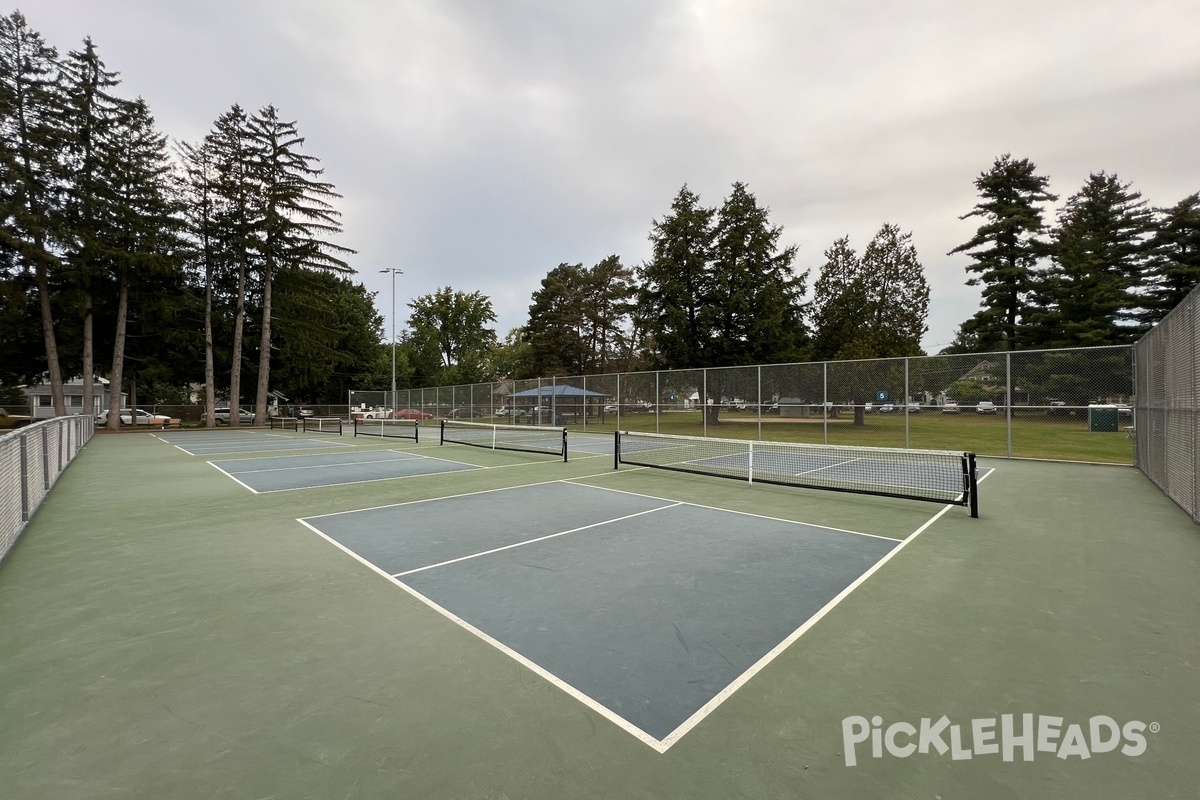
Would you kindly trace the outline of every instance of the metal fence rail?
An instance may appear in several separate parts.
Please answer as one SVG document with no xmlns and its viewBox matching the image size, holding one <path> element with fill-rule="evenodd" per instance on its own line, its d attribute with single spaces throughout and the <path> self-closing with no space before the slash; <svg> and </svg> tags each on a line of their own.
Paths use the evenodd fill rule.
<svg viewBox="0 0 1200 800">
<path fill-rule="evenodd" d="M 0 437 L 0 562 L 4 559 L 58 478 L 92 437 L 94 425 L 93 418 L 84 416 L 71 416 L 52 419 L 30 425 Z"/>
<path fill-rule="evenodd" d="M 1130 345 L 1104 347 L 698 369 L 561 376 L 470 385 L 384 391 L 352 391 L 347 400 L 352 414 L 364 418 L 394 416 L 411 419 L 482 417 L 486 421 L 561 426 L 607 433 L 615 428 L 699 436 L 928 449 L 962 449 L 993 456 L 1133 464 L 1133 357 Z"/>
<path fill-rule="evenodd" d="M 1200 395 L 1200 371 L 1197 366 L 1200 352 L 1200 293 L 1200 289 L 1194 291 L 1136 344 L 1134 349 L 1136 384 L 1135 415 L 1136 465 L 1169 497 L 1189 513 L 1194 522 L 1200 522 L 1200 452 L 1197 446 L 1200 423 L 1197 418 Z"/>
</svg>

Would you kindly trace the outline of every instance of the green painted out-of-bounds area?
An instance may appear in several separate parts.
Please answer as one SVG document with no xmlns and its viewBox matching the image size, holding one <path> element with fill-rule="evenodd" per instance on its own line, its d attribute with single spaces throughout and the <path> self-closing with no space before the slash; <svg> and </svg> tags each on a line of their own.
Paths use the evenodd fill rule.
<svg viewBox="0 0 1200 800">
<path fill-rule="evenodd" d="M 1134 468 L 985 458 L 980 520 L 955 507 L 940 516 L 935 504 L 788 489 L 635 469 L 612 470 L 611 457 L 572 454 L 571 462 L 466 448 L 340 440 L 353 448 L 401 447 L 488 468 L 256 495 L 205 462 L 149 434 L 98 435 L 65 473 L 0 568 L 0 795 L 7 800 L 125 798 L 555 798 L 1043 798 L 1195 797 L 1200 775 L 1194 744 L 1200 740 L 1200 530 Z M 659 752 L 296 521 L 301 518 L 566 478 L 575 482 L 904 540 L 921 532 L 663 753 Z M 991 437 L 993 419 L 910 419 L 912 446 L 937 448 L 939 425 L 959 426 L 953 450 L 971 435 Z M 1128 440 L 1041 422 L 1066 441 Z M 874 418 L 865 430 L 896 436 L 896 420 Z M 623 561 L 636 571 L 640 553 L 633 546 Z"/>
</svg>

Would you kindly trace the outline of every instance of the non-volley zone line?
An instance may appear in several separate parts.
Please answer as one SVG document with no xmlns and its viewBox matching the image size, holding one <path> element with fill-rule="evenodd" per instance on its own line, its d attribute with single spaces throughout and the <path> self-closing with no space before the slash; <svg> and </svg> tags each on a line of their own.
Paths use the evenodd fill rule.
<svg viewBox="0 0 1200 800">
<path fill-rule="evenodd" d="M 266 438 L 265 433 L 263 438 L 254 438 L 247 441 L 230 441 L 202 444 L 174 445 L 179 451 L 192 456 L 206 456 L 242 453 L 275 452 L 291 450 L 303 450 L 337 448 L 344 449 L 353 448 L 352 444 L 334 439 L 312 439 L 291 437 L 277 438 Z"/>
<path fill-rule="evenodd" d="M 389 450 L 371 450 L 332 454 L 316 454 L 210 461 L 210 465 L 245 488 L 257 494 L 388 480 L 461 471 L 484 469 L 479 466 L 421 454 Z"/>
<path fill-rule="evenodd" d="M 300 522 L 450 620 L 501 650 L 658 752 L 667 750 L 857 585 L 903 543 L 895 540 L 679 502 L 562 481 L 306 518 Z"/>
</svg>

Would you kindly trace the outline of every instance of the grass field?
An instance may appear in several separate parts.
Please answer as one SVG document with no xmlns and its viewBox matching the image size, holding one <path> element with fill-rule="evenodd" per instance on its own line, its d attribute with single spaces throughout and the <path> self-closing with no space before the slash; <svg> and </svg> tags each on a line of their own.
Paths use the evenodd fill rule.
<svg viewBox="0 0 1200 800">
<path fill-rule="evenodd" d="M 705 423 L 699 411 L 672 412 L 660 414 L 628 414 L 620 416 L 621 429 L 688 435 L 793 442 L 966 451 L 993 456 L 1090 462 L 1130 465 L 1134 460 L 1134 442 L 1123 432 L 1092 432 L 1084 418 L 1016 414 L 1013 419 L 1010 454 L 1005 415 L 921 413 L 908 416 L 906 440 L 904 415 L 867 414 L 864 425 L 854 426 L 852 414 L 824 420 L 818 417 L 794 420 L 765 415 L 760 423 L 755 413 L 722 412 L 717 424 Z M 586 426 L 570 425 L 571 430 L 610 431 L 616 429 L 616 417 L 610 416 L 602 423 L 589 420 Z"/>
</svg>

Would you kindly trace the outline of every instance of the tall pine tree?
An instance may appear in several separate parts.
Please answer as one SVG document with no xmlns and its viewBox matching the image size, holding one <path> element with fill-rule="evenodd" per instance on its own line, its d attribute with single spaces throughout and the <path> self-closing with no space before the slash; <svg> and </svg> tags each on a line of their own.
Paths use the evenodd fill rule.
<svg viewBox="0 0 1200 800">
<path fill-rule="evenodd" d="M 66 112 L 64 116 L 67 166 L 74 177 L 67 190 L 67 266 L 82 323 L 82 344 L 83 410 L 89 415 L 94 413 L 93 387 L 95 372 L 95 333 L 96 293 L 106 294 L 105 280 L 112 276 L 114 259 L 120 256 L 114 249 L 114 220 L 121 214 L 115 191 L 119 157 L 116 135 L 126 104 L 112 92 L 119 84 L 117 74 L 105 68 L 91 39 L 87 38 L 81 51 L 71 51 L 62 66 Z"/>
<path fill-rule="evenodd" d="M 318 179 L 323 172 L 316 157 L 302 152 L 304 138 L 299 135 L 295 122 L 282 120 L 270 104 L 251 118 L 248 127 L 252 144 L 250 172 L 260 189 L 261 207 L 256 231 L 262 310 L 258 376 L 255 406 L 256 422 L 266 420 L 270 376 L 271 348 L 272 291 L 275 273 L 289 269 L 314 269 L 342 273 L 354 272 L 341 256 L 353 254 L 354 250 L 326 241 L 323 237 L 341 232 L 340 214 L 329 201 L 341 198 L 330 183 Z"/>
<path fill-rule="evenodd" d="M 1049 179 L 1036 173 L 1036 165 L 1027 159 L 1014 159 L 1006 153 L 974 181 L 981 199 L 974 209 L 959 219 L 979 217 L 983 222 L 970 240 L 950 251 L 949 255 L 966 252 L 974 262 L 965 268 L 973 276 L 966 283 L 971 286 L 983 285 L 981 310 L 963 324 L 962 334 L 982 351 L 1015 349 L 1020 341 L 1019 329 L 1025 302 L 1029 295 L 1037 263 L 1049 253 L 1049 242 L 1042 238 L 1046 231 L 1041 204 L 1058 200 L 1048 191 Z"/>
<path fill-rule="evenodd" d="M 177 259 L 180 250 L 178 204 L 173 194 L 171 167 L 166 148 L 166 138 L 155 129 L 154 120 L 144 102 L 139 100 L 124 104 L 122 115 L 115 125 L 113 147 L 114 157 L 112 174 L 114 199 L 111 236 L 112 276 L 117 288 L 117 305 L 110 381 L 113 388 L 108 417 L 108 426 L 115 429 L 120 421 L 119 413 L 127 359 L 127 341 L 131 308 L 136 312 L 145 306 L 141 303 L 131 302 L 131 298 L 159 301 L 170 288 L 181 282 Z M 137 404 L 135 387 L 130 393 L 130 406 Z"/>
<path fill-rule="evenodd" d="M 1145 297 L 1146 313 L 1142 320 L 1148 324 L 1155 324 L 1181 302 L 1200 282 L 1200 193 L 1195 193 L 1183 199 L 1173 207 L 1157 210 L 1153 235 L 1148 245 L 1149 261 L 1149 285 Z"/>
<path fill-rule="evenodd" d="M 641 286 L 638 298 L 637 318 L 644 320 L 655 366 L 673 369 L 704 367 L 709 354 L 712 310 L 708 307 L 708 297 L 712 294 L 710 264 L 712 256 L 714 210 L 701 206 L 699 197 L 684 185 L 672 203 L 671 212 L 661 221 L 654 221 L 651 235 L 652 257 L 639 271 Z"/>
<path fill-rule="evenodd" d="M 1121 344 L 1133 341 L 1144 328 L 1139 319 L 1144 318 L 1145 250 L 1153 219 L 1140 195 L 1115 175 L 1093 173 L 1080 191 L 1070 197 L 1060 213 L 1053 234 L 1053 259 L 1049 268 L 1039 275 L 1032 298 L 1031 316 L 1033 343 L 1045 347 L 1071 347 Z"/>
<path fill-rule="evenodd" d="M 22 13 L 15 11 L 7 17 L 0 17 L 0 245 L 19 269 L 32 275 L 38 298 L 45 358 L 55 416 L 66 414 L 53 307 L 51 285 L 59 279 L 61 242 L 65 232 L 61 196 L 67 179 L 64 160 L 65 137 L 61 124 L 65 103 L 60 83 L 57 50 L 47 45 L 40 34 L 29 27 Z"/>
<path fill-rule="evenodd" d="M 754 196 L 738 181 L 717 213 L 714 229 L 712 257 L 707 302 L 713 323 L 708 366 L 734 366 L 799 360 L 808 339 L 801 302 L 807 274 L 795 275 L 792 270 L 797 248 L 793 245 L 780 249 L 781 228 L 770 223 L 768 209 L 759 205 Z"/>
</svg>

